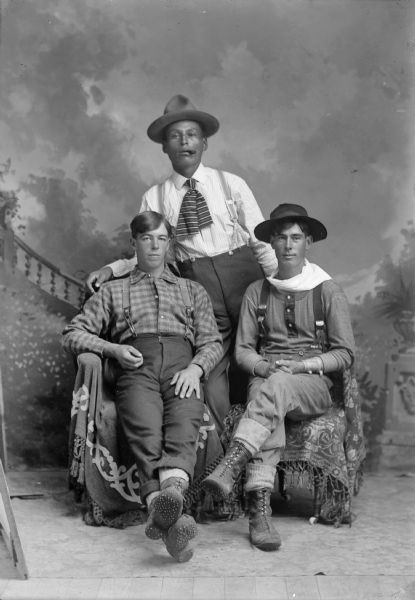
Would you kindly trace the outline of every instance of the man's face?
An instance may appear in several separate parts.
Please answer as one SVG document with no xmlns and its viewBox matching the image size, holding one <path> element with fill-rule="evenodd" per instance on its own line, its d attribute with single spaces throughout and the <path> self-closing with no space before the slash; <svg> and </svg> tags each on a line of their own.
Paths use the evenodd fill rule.
<svg viewBox="0 0 415 600">
<path fill-rule="evenodd" d="M 170 241 L 167 230 L 163 223 L 156 229 L 140 234 L 133 240 L 137 256 L 137 263 L 140 270 L 149 273 L 161 272 L 164 268 L 166 254 L 168 250 Z"/>
<path fill-rule="evenodd" d="M 179 121 L 167 126 L 165 133 L 165 139 L 163 143 L 163 151 L 168 155 L 173 167 L 176 172 L 183 174 L 182 171 L 187 171 L 191 168 L 194 168 L 194 172 L 200 164 L 203 152 L 207 147 L 207 142 L 199 123 L 192 121 Z"/>
<path fill-rule="evenodd" d="M 280 269 L 288 270 L 294 276 L 301 273 L 306 253 L 312 242 L 311 236 L 306 236 L 297 223 L 293 224 L 288 223 L 287 225 L 280 227 L 278 231 L 271 235 L 270 243 L 274 250 L 279 264 Z"/>
</svg>

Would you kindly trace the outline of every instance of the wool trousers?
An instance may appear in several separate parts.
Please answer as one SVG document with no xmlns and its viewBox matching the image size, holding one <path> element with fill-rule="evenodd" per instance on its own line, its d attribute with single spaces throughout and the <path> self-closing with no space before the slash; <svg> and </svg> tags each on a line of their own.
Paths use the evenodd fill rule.
<svg viewBox="0 0 415 600">
<path fill-rule="evenodd" d="M 150 493 L 160 489 L 158 470 L 162 468 L 178 468 L 183 470 L 192 478 L 196 461 L 196 446 L 200 424 L 203 416 L 203 392 L 199 400 L 194 392 L 189 398 L 181 398 L 175 395 L 175 386 L 170 384 L 174 374 L 188 366 L 193 356 L 192 347 L 188 340 L 178 336 L 143 335 L 125 342 L 139 350 L 143 356 L 143 366 L 133 370 L 120 370 L 117 378 L 115 398 L 117 411 L 121 426 L 136 462 L 141 486 L 140 492 L 143 499 Z"/>
<path fill-rule="evenodd" d="M 234 250 L 232 254 L 225 253 L 212 257 L 204 257 L 177 263 L 181 276 L 195 281 L 203 285 L 210 297 L 218 327 L 222 337 L 224 353 L 222 359 L 211 372 L 204 386 L 205 400 L 214 420 L 219 436 L 223 432 L 225 418 L 234 403 L 245 403 L 246 399 L 249 376 L 237 367 L 232 357 L 233 353 L 242 299 L 248 285 L 254 281 L 263 278 L 263 272 L 249 247 L 245 246 Z"/>
</svg>

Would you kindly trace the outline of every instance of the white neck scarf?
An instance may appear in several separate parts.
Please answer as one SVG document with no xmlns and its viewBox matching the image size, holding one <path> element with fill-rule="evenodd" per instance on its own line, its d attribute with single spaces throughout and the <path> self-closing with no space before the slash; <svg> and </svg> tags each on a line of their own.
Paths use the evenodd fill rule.
<svg viewBox="0 0 415 600">
<path fill-rule="evenodd" d="M 293 292 L 297 292 L 308 291 L 316 287 L 323 282 L 331 279 L 331 276 L 329 275 L 317 265 L 312 263 L 305 259 L 305 264 L 300 274 L 288 279 L 279 279 L 276 277 L 266 277 L 270 284 L 280 291 Z"/>
</svg>

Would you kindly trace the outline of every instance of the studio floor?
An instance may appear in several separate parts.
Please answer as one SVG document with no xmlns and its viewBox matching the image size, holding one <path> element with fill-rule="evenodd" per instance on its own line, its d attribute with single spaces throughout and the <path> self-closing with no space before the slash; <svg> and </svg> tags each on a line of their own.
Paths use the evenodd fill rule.
<svg viewBox="0 0 415 600">
<path fill-rule="evenodd" d="M 66 471 L 13 471 L 6 474 L 15 518 L 30 578 L 21 580 L 4 543 L 0 541 L 0 600 L 58 600 L 62 599 L 115 600 L 133 599 L 228 600 L 415 600 L 415 473 L 390 471 L 366 475 L 360 493 L 354 500 L 353 511 L 356 517 L 352 527 L 344 526 L 337 528 L 324 524 L 309 525 L 311 498 L 307 491 L 294 491 L 289 505 L 276 497 L 273 502 L 275 524 L 284 540 L 279 552 L 264 553 L 249 545 L 247 518 L 200 525 L 193 560 L 179 565 L 167 553 L 162 542 L 147 540 L 142 525 L 129 527 L 123 530 L 86 526 L 66 485 Z"/>
</svg>

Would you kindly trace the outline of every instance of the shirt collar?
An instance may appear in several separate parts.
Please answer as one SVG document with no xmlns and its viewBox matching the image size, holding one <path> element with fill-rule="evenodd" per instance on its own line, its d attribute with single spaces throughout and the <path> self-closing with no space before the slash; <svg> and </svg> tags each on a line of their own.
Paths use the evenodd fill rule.
<svg viewBox="0 0 415 600">
<path fill-rule="evenodd" d="M 133 270 L 130 275 L 130 281 L 131 285 L 137 284 L 143 279 L 148 276 L 148 274 L 139 269 L 137 265 Z M 174 275 L 167 265 L 166 265 L 160 277 L 160 278 L 167 282 L 172 284 L 177 283 L 178 277 Z"/>
<path fill-rule="evenodd" d="M 203 184 L 206 182 L 207 176 L 206 170 L 203 164 L 201 162 L 192 177 L 192 178 L 199 182 Z M 190 178 L 187 178 L 173 170 L 171 178 L 177 190 L 182 189 L 183 185 Z"/>
</svg>

